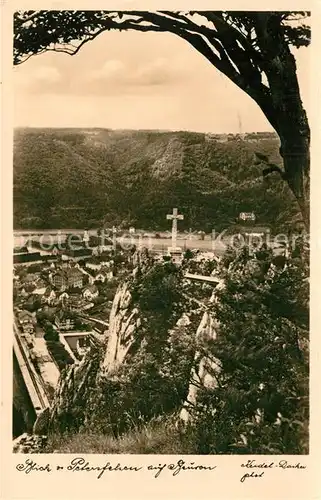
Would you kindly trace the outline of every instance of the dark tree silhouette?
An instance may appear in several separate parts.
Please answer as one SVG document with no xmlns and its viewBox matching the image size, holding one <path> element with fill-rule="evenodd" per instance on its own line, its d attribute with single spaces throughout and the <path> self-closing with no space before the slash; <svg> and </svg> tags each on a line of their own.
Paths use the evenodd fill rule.
<svg viewBox="0 0 321 500">
<path fill-rule="evenodd" d="M 306 113 L 303 107 L 298 83 L 295 58 L 291 52 L 290 46 L 300 47 L 310 45 L 310 28 L 304 24 L 304 19 L 309 16 L 309 12 L 270 11 L 256 12 L 216 11 L 160 11 L 154 12 L 140 11 L 20 11 L 14 15 L 14 64 L 20 64 L 35 54 L 40 54 L 49 50 L 74 55 L 87 43 L 99 36 L 102 32 L 110 30 L 134 30 L 142 32 L 167 32 L 175 34 L 189 43 L 213 65 L 253 99 L 257 103 L 280 138 L 280 153 L 283 159 L 283 170 L 280 170 L 281 176 L 288 184 L 299 205 L 305 225 L 309 226 L 309 166 L 310 132 Z"/>
</svg>

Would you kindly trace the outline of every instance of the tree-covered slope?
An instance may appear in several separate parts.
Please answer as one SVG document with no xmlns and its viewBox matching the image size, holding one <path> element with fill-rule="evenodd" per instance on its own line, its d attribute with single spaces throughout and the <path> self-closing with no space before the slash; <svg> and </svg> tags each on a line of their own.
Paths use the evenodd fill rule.
<svg viewBox="0 0 321 500">
<path fill-rule="evenodd" d="M 263 183 L 262 166 L 255 162 L 255 151 L 267 155 L 271 161 L 280 164 L 278 141 L 273 135 L 254 139 L 253 134 L 244 140 L 230 136 L 228 141 L 224 142 L 201 133 L 148 131 L 117 131 L 106 129 L 31 129 L 16 129 L 14 140 L 14 228 L 32 229 L 43 228 L 98 227 L 103 223 L 132 225 L 146 229 L 167 229 L 166 213 L 175 205 L 185 216 L 180 228 L 202 229 L 206 231 L 222 229 L 234 221 L 240 211 L 255 211 L 258 222 L 270 224 L 276 229 L 283 228 L 294 220 L 297 214 L 297 209 L 288 188 L 276 173 Z"/>
</svg>

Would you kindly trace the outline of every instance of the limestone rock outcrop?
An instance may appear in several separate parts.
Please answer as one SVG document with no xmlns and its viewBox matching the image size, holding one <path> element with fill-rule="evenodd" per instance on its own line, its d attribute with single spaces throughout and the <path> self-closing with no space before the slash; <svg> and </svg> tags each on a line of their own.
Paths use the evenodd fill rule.
<svg viewBox="0 0 321 500">
<path fill-rule="evenodd" d="M 128 283 L 123 283 L 118 289 L 114 298 L 109 321 L 108 337 L 106 351 L 101 368 L 103 373 L 107 375 L 117 370 L 124 360 L 135 340 L 135 332 L 141 323 L 140 314 L 138 308 L 132 305 L 132 298 Z"/>
<path fill-rule="evenodd" d="M 51 411 L 49 428 L 57 428 L 66 431 L 85 425 L 95 413 L 100 411 L 99 404 L 99 399 L 105 389 L 100 389 L 110 382 L 117 384 L 119 369 L 130 356 L 140 350 L 144 353 L 146 319 L 135 298 L 134 289 L 140 277 L 135 278 L 120 284 L 115 294 L 110 314 L 108 331 L 105 337 L 105 343 L 98 349 L 89 351 L 79 364 L 72 365 L 61 375 Z M 219 363 L 196 351 L 189 386 L 187 399 L 180 414 L 180 420 L 187 422 L 190 418 L 189 408 L 197 402 L 197 395 L 199 384 L 215 387 L 216 380 L 211 374 L 215 370 L 219 370 Z M 195 328 L 195 334 L 191 330 L 188 335 L 195 335 L 198 343 L 209 338 L 216 339 L 216 323 L 209 312 L 205 311 L 198 328 L 197 321 L 192 326 L 188 314 L 184 313 L 177 322 L 177 328 Z M 173 326 L 169 326 L 169 336 Z"/>
<path fill-rule="evenodd" d="M 198 351 L 196 351 L 194 358 L 194 362 L 191 374 L 188 395 L 179 415 L 180 421 L 186 423 L 190 421 L 192 413 L 191 411 L 197 402 L 197 397 L 199 389 L 201 386 L 209 388 L 213 388 L 217 387 L 217 381 L 214 374 L 219 373 L 221 369 L 219 360 L 209 356 L 205 356 Z M 217 337 L 217 333 L 219 326 L 219 324 L 214 315 L 210 311 L 205 311 L 196 332 L 196 339 L 198 343 L 203 343 L 209 340 L 215 340 Z M 212 303 L 217 300 L 215 291 L 215 289 L 209 302 Z M 224 282 L 223 280 L 217 285 L 216 290 L 224 288 Z"/>
<path fill-rule="evenodd" d="M 111 376 L 123 362 L 135 339 L 135 331 L 140 325 L 139 311 L 132 302 L 130 284 L 126 282 L 118 286 L 113 302 L 110 314 L 109 327 L 108 331 L 105 335 L 105 343 L 100 347 L 94 348 L 82 359 L 80 363 L 71 365 L 61 375 L 51 410 L 49 427 L 67 430 L 85 423 L 89 412 L 95 410 L 95 402 L 93 397 L 101 379 Z"/>
<path fill-rule="evenodd" d="M 59 430 L 67 431 L 84 423 L 85 411 L 92 392 L 96 386 L 96 380 L 99 368 L 99 364 L 101 357 L 101 353 L 98 349 L 97 351 L 88 353 L 79 364 L 70 365 L 61 375 L 52 406 L 49 425 L 50 429 L 56 428 Z"/>
</svg>

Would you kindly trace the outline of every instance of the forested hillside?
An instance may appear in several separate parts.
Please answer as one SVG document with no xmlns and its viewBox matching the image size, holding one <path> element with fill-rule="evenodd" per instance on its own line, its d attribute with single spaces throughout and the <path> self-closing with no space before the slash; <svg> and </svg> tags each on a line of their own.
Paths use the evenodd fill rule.
<svg viewBox="0 0 321 500">
<path fill-rule="evenodd" d="M 264 138 L 244 140 L 230 136 L 225 143 L 205 134 L 188 132 L 134 131 L 117 131 L 105 129 L 31 129 L 16 129 L 14 140 L 14 225 L 15 229 L 76 228 L 99 228 L 102 224 L 131 225 L 145 229 L 168 229 L 166 215 L 173 206 L 177 206 L 185 218 L 180 225 L 181 229 L 221 230 L 233 222 L 240 211 L 255 211 L 258 222 L 270 224 L 275 230 L 286 229 L 297 217 L 297 209 L 288 188 L 277 174 L 272 174 L 268 180 L 263 182 L 261 165 L 255 163 L 255 151 L 267 155 L 271 161 L 281 165 L 278 140 L 272 136 Z"/>
</svg>

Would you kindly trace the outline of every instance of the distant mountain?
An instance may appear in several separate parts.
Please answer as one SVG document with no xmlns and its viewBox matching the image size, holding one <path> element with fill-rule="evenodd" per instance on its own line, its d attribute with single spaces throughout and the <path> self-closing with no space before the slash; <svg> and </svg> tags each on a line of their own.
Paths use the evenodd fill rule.
<svg viewBox="0 0 321 500">
<path fill-rule="evenodd" d="M 264 183 L 262 177 L 262 166 L 255 164 L 255 151 L 266 155 L 275 163 L 280 163 L 278 139 L 272 134 L 249 134 L 245 139 L 238 136 L 223 136 L 189 132 L 140 131 L 99 129 L 28 129 L 16 129 L 14 139 L 14 228 L 19 229 L 97 227 L 115 224 L 131 225 L 146 229 L 168 229 L 167 213 L 176 205 L 185 217 L 179 228 L 209 231 L 214 228 L 219 230 L 234 222 L 240 212 L 255 212 L 259 223 L 269 224 L 276 229 L 283 228 L 291 223 L 297 215 L 297 208 L 287 187 L 275 173 Z"/>
</svg>

